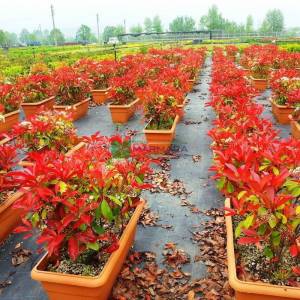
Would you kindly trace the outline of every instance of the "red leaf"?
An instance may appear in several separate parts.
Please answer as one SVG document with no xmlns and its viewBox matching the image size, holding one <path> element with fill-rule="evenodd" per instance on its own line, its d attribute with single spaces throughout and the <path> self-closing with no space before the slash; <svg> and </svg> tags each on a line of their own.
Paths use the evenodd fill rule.
<svg viewBox="0 0 300 300">
<path fill-rule="evenodd" d="M 74 261 L 78 257 L 79 253 L 79 249 L 78 240 L 73 237 L 70 237 L 68 241 L 68 251 L 70 258 Z"/>
<path fill-rule="evenodd" d="M 238 244 L 243 245 L 251 244 L 255 244 L 259 242 L 259 238 L 257 237 L 243 237 L 237 240 Z"/>
<path fill-rule="evenodd" d="M 298 253 L 298 250 L 297 245 L 291 245 L 289 251 L 290 249 L 290 253 L 292 257 L 297 257 Z"/>
</svg>

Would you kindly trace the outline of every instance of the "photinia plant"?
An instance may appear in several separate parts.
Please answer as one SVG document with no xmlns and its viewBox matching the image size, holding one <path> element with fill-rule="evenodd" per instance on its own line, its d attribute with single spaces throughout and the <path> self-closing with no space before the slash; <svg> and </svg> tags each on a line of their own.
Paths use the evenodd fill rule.
<svg viewBox="0 0 300 300">
<path fill-rule="evenodd" d="M 77 103 L 87 98 L 90 90 L 90 82 L 86 74 L 80 74 L 72 67 L 64 66 L 54 71 L 53 76 L 53 80 L 55 88 L 55 96 L 57 104 L 62 105 L 72 105 Z"/>
<path fill-rule="evenodd" d="M 93 146 L 84 148 L 69 157 L 55 152 L 45 152 L 36 156 L 35 166 L 30 167 L 23 171 L 16 171 L 11 174 L 12 178 L 24 188 L 24 195 L 16 202 L 15 207 L 25 210 L 22 226 L 17 227 L 16 232 L 28 232 L 35 228 L 39 230 L 38 244 L 43 244 L 52 258 L 57 261 L 56 266 L 65 258 L 75 261 L 81 256 L 88 256 L 90 261 L 101 261 L 106 254 L 110 254 L 118 248 L 118 240 L 134 209 L 140 202 L 141 191 L 149 187 L 144 181 L 145 175 L 151 172 L 150 166 L 151 160 L 144 155 L 142 159 L 130 151 L 129 156 L 121 159 L 115 159 L 106 144 L 111 142 L 106 138 L 102 139 L 100 135 L 96 134 L 91 138 Z"/>
<path fill-rule="evenodd" d="M 39 151 L 56 150 L 60 152 L 65 153 L 78 143 L 79 139 L 76 133 L 76 130 L 70 117 L 66 112 L 52 111 L 42 111 L 26 120 L 20 123 L 15 126 L 12 131 L 12 135 L 15 137 L 17 142 L 21 147 L 25 147 L 26 151 L 30 152 L 35 151 Z"/>
<path fill-rule="evenodd" d="M 20 106 L 22 101 L 22 97 L 20 92 L 18 88 L 12 84 L 0 84 L 0 113 L 1 115 L 9 113 L 18 110 Z"/>
</svg>

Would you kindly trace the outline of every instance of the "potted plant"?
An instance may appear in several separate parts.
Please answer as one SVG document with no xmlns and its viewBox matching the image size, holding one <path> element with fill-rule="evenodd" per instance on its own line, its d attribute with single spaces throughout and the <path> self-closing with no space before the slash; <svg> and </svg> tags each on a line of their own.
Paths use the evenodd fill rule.
<svg viewBox="0 0 300 300">
<path fill-rule="evenodd" d="M 36 242 L 45 246 L 47 253 L 33 269 L 31 275 L 33 279 L 41 282 L 50 299 L 82 299 L 87 297 L 91 299 L 107 299 L 114 282 L 120 270 L 133 241 L 138 220 L 144 206 L 144 202 L 140 196 L 142 190 L 148 188 L 148 184 L 143 183 L 144 176 L 150 171 L 150 160 L 144 156 L 139 155 L 130 146 L 128 154 L 121 159 L 115 158 L 105 145 L 98 145 L 97 151 L 85 148 L 69 157 L 56 152 L 47 163 L 47 153 L 40 154 L 36 161 L 36 168 L 29 167 L 27 171 L 13 173 L 15 180 L 24 187 L 24 195 L 16 202 L 15 207 L 24 208 L 26 213 L 23 226 L 19 226 L 14 232 L 27 232 L 35 228 L 39 230 L 39 236 Z"/>
<path fill-rule="evenodd" d="M 135 72 L 128 72 L 124 75 L 119 77 L 112 78 L 110 82 L 111 89 L 109 90 L 108 97 L 113 101 L 109 104 L 109 108 L 111 113 L 112 121 L 115 123 L 126 123 L 134 114 L 137 106 L 140 100 L 136 97 L 135 91 L 136 87 L 135 80 Z"/>
<path fill-rule="evenodd" d="M 109 83 L 110 78 L 112 78 L 116 71 L 116 62 L 109 60 L 104 60 L 99 62 L 88 59 L 81 59 L 75 66 L 79 71 L 81 73 L 86 73 L 91 81 L 92 90 L 91 90 L 93 101 L 97 104 L 102 104 L 108 99 Z"/>
<path fill-rule="evenodd" d="M 53 75 L 53 79 L 56 91 L 55 96 L 56 105 L 53 107 L 57 110 L 63 111 L 67 111 L 71 112 L 72 116 L 72 120 L 74 121 L 86 115 L 88 111 L 89 101 L 88 95 L 90 90 L 89 82 L 88 78 L 84 74 L 80 74 L 76 72 L 74 68 L 65 66 L 60 68 L 55 71 Z"/>
<path fill-rule="evenodd" d="M 144 90 L 141 96 L 143 98 L 144 114 L 147 124 L 143 131 L 146 137 L 147 142 L 150 147 L 159 152 L 165 151 L 170 147 L 175 136 L 176 127 L 179 117 L 180 109 L 178 109 L 178 99 L 182 98 L 184 95 L 171 84 L 166 85 L 156 81 L 152 81 Z"/>
<path fill-rule="evenodd" d="M 300 105 L 300 79 L 297 75 L 297 70 L 290 70 L 282 69 L 273 73 L 271 78 L 272 98 L 270 99 L 272 106 L 272 111 L 277 120 L 281 124 L 287 124 L 290 122 L 289 115 L 292 113 L 296 106 Z"/>
<path fill-rule="evenodd" d="M 300 140 L 300 106 L 296 108 L 290 116 L 291 133 L 293 137 Z"/>
<path fill-rule="evenodd" d="M 55 101 L 54 95 L 54 87 L 51 76 L 46 74 L 33 74 L 26 77 L 22 77 L 17 81 L 17 85 L 21 92 L 23 101 L 21 105 L 25 114 L 27 118 L 35 114 L 38 110 L 45 109 L 52 109 L 54 105 Z"/>
<path fill-rule="evenodd" d="M 271 64 L 271 59 L 269 55 L 262 55 L 262 54 L 258 57 L 257 57 L 251 61 L 250 66 L 251 71 L 251 75 L 250 77 L 255 88 L 261 91 L 265 90 L 268 86 L 268 78 L 270 70 Z"/>
<path fill-rule="evenodd" d="M 20 92 L 15 86 L 11 84 L 7 84 L 3 83 L 4 84 L 0 84 L 0 133 L 2 133 L 6 132 L 12 128 L 19 120 L 19 108 L 21 104 L 21 96 Z"/>
<path fill-rule="evenodd" d="M 28 166 L 33 164 L 29 159 L 38 152 L 54 150 L 65 154 L 78 149 L 85 145 L 80 140 L 76 133 L 76 130 L 69 114 L 64 111 L 42 111 L 41 113 L 31 116 L 29 119 L 18 124 L 13 129 L 12 134 L 15 138 L 17 143 L 28 155 L 18 163 L 23 166 Z"/>
<path fill-rule="evenodd" d="M 225 46 L 225 49 L 226 55 L 230 60 L 235 61 L 236 57 L 237 54 L 239 50 L 238 47 L 237 47 L 233 45 L 229 45 Z"/>
<path fill-rule="evenodd" d="M 0 190 L 0 242 L 2 242 L 21 220 L 20 213 L 21 215 L 21 210 L 15 210 L 12 208 L 14 203 L 22 194 L 17 191 L 18 186 L 12 179 L 11 181 L 10 172 L 16 165 L 17 151 L 17 147 L 3 142 L 0 146 L 0 183 L 1 181 Z"/>
</svg>

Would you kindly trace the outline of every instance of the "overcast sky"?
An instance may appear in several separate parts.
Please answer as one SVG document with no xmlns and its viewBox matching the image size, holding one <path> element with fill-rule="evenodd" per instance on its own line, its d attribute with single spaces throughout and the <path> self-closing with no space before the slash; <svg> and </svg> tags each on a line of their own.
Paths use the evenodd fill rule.
<svg viewBox="0 0 300 300">
<path fill-rule="evenodd" d="M 107 25 L 112 25 L 123 24 L 125 18 L 127 30 L 133 25 L 139 23 L 143 24 L 144 17 L 154 17 L 157 13 L 161 18 L 165 29 L 171 20 L 178 15 L 183 15 L 192 16 L 198 23 L 201 16 L 207 13 L 208 8 L 213 4 L 217 5 L 225 18 L 231 19 L 239 23 L 245 21 L 248 14 L 252 14 L 256 26 L 260 25 L 268 9 L 275 8 L 281 9 L 284 15 L 286 27 L 293 27 L 300 26 L 300 0 L 188 0 L 83 0 L 0 0 L 0 29 L 11 31 L 18 33 L 24 28 L 30 30 L 37 29 L 40 25 L 42 29 L 52 29 L 50 9 L 50 5 L 54 4 L 56 26 L 62 30 L 66 35 L 71 35 L 75 33 L 77 29 L 81 24 L 85 24 L 91 27 L 96 33 L 96 13 L 100 14 L 100 23 L 101 31 Z"/>
</svg>

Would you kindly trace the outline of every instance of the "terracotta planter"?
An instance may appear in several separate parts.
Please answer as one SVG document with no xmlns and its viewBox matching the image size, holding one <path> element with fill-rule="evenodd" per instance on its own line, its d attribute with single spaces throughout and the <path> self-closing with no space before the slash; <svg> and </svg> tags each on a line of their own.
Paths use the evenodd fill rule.
<svg viewBox="0 0 300 300">
<path fill-rule="evenodd" d="M 292 136 L 296 139 L 300 140 L 300 124 L 296 121 L 295 121 L 290 118 L 291 132 Z"/>
<path fill-rule="evenodd" d="M 270 100 L 272 107 L 272 111 L 278 123 L 283 124 L 289 124 L 290 122 L 289 115 L 293 112 L 294 108 L 293 107 L 289 107 L 284 105 L 277 105 L 273 99 L 270 99 Z"/>
<path fill-rule="evenodd" d="M 251 72 L 251 70 L 247 68 L 241 67 L 241 70 L 244 71 L 245 75 L 246 76 L 250 76 Z"/>
<path fill-rule="evenodd" d="M 27 118 L 37 113 L 43 106 L 45 110 L 47 110 L 52 109 L 55 103 L 55 97 L 53 96 L 42 101 L 33 103 L 27 103 L 23 102 L 21 105 L 25 114 L 26 118 Z"/>
<path fill-rule="evenodd" d="M 260 91 L 262 91 L 268 88 L 268 80 L 266 79 L 258 79 L 254 78 L 251 76 L 250 76 L 252 83 L 253 86 Z"/>
<path fill-rule="evenodd" d="M 85 146 L 85 143 L 83 142 L 79 142 L 79 143 L 68 151 L 65 155 L 68 156 L 72 155 L 75 152 Z M 35 165 L 34 164 L 33 162 L 26 160 L 26 156 L 25 158 L 18 162 L 18 166 L 19 165 L 23 167 L 27 167 Z"/>
<path fill-rule="evenodd" d="M 115 123 L 126 123 L 134 114 L 137 106 L 139 102 L 139 99 L 134 100 L 134 101 L 127 105 L 117 105 L 109 104 L 109 108 L 111 113 L 112 121 Z"/>
<path fill-rule="evenodd" d="M 236 262 L 234 250 L 234 242 L 233 231 L 232 218 L 229 216 L 225 217 L 226 221 L 227 239 L 227 255 L 229 284 L 235 291 L 235 300 L 279 300 L 300 299 L 300 288 L 291 287 L 287 286 L 280 286 L 274 285 L 258 282 L 253 282 L 243 281 L 238 279 L 236 269 Z M 225 205 L 226 207 L 230 207 L 230 200 L 226 198 Z"/>
<path fill-rule="evenodd" d="M 31 273 L 32 279 L 40 281 L 50 300 L 106 300 L 109 296 L 114 283 L 126 258 L 128 252 L 133 243 L 135 235 L 138 220 L 142 212 L 145 203 L 143 200 L 138 206 L 133 214 L 120 239 L 118 250 L 112 253 L 99 276 L 94 277 L 73 275 L 44 271 L 49 260 L 46 255 L 44 256 L 34 268 Z"/>
<path fill-rule="evenodd" d="M 88 111 L 89 103 L 90 98 L 88 98 L 75 104 L 70 106 L 64 105 L 54 105 L 54 109 L 60 111 L 64 111 L 71 112 L 72 116 L 72 120 L 75 121 L 86 115 Z"/>
<path fill-rule="evenodd" d="M 4 115 L 4 120 L 0 120 L 0 133 L 4 133 L 8 131 L 15 125 L 19 122 L 19 110 L 17 110 L 12 112 L 11 112 Z"/>
<path fill-rule="evenodd" d="M 4 202 L 4 203 L 0 205 L 0 242 L 4 240 L 12 231 L 20 221 L 21 219 L 21 209 L 13 209 L 12 207 L 14 203 L 22 194 L 21 192 L 17 192 L 13 194 Z"/>
<path fill-rule="evenodd" d="M 194 79 L 189 79 L 188 81 L 189 87 L 189 91 L 192 91 L 193 90 L 193 86 L 194 86 L 196 80 Z"/>
<path fill-rule="evenodd" d="M 166 151 L 170 147 L 175 136 L 176 130 L 176 126 L 179 121 L 179 116 L 176 116 L 171 129 L 167 130 L 152 130 L 144 129 L 143 132 L 144 133 L 146 137 L 147 143 L 154 152 L 162 152 Z"/>
<path fill-rule="evenodd" d="M 178 120 L 179 121 L 181 121 L 184 115 L 184 108 L 187 102 L 185 98 L 183 102 L 184 103 L 177 105 L 179 111 Z"/>
<path fill-rule="evenodd" d="M 97 104 L 100 105 L 104 103 L 105 103 L 105 102 L 108 98 L 108 91 L 111 89 L 109 88 L 105 89 L 97 90 L 91 90 L 92 96 L 93 101 Z"/>
</svg>

